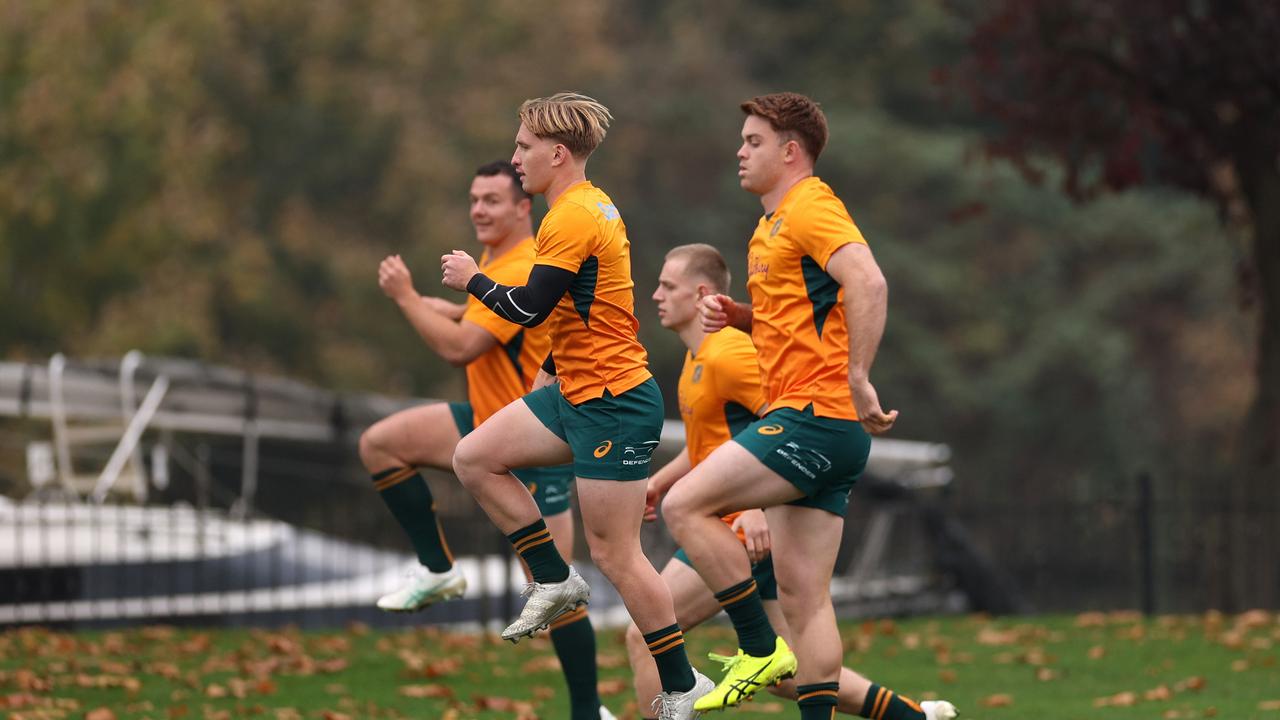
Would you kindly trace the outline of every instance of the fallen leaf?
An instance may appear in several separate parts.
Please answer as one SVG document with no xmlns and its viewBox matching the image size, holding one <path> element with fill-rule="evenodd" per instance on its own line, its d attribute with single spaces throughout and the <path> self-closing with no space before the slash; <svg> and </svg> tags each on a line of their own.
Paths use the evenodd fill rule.
<svg viewBox="0 0 1280 720">
<path fill-rule="evenodd" d="M 598 693 L 603 696 L 611 696 L 620 694 L 630 691 L 632 686 L 628 680 L 618 679 L 603 680 L 598 682 Z"/>
<path fill-rule="evenodd" d="M 1258 709 L 1265 711 L 1280 711 L 1280 700 L 1266 700 L 1258 702 Z"/>
<path fill-rule="evenodd" d="M 980 706 L 991 708 L 1012 706 L 1014 702 L 1012 695 L 1006 694 L 993 694 L 979 700 Z"/>
<path fill-rule="evenodd" d="M 1167 685 L 1160 685 L 1145 692 L 1143 696 L 1146 701 L 1161 701 L 1170 699 L 1173 694 Z"/>
<path fill-rule="evenodd" d="M 449 686 L 438 684 L 421 684 L 419 685 L 413 685 L 401 686 L 398 690 L 399 694 L 409 697 L 420 698 L 443 698 L 450 699 L 454 697 L 453 691 Z"/>
<path fill-rule="evenodd" d="M 116 716 L 113 711 L 105 707 L 100 707 L 89 711 L 85 716 L 85 720 L 116 720 Z"/>
</svg>

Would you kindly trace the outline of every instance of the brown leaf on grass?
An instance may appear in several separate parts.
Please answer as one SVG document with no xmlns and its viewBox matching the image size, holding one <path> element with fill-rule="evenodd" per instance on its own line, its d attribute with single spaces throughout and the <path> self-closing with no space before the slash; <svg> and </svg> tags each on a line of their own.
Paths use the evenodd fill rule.
<svg viewBox="0 0 1280 720">
<path fill-rule="evenodd" d="M 322 660 L 316 663 L 316 668 L 319 672 L 328 674 L 339 673 L 346 669 L 349 665 L 349 660 L 344 657 L 336 657 Z"/>
<path fill-rule="evenodd" d="M 1235 672 L 1243 672 L 1249 669 L 1250 665 L 1249 661 L 1242 659 L 1236 659 L 1231 664 L 1231 669 Z"/>
<path fill-rule="evenodd" d="M 1259 702 L 1257 708 L 1263 711 L 1280 711 L 1280 700 L 1265 700 Z"/>
<path fill-rule="evenodd" d="M 979 700 L 979 705 L 990 708 L 1005 707 L 1013 706 L 1014 701 L 1013 696 L 1008 694 L 993 694 Z"/>
<path fill-rule="evenodd" d="M 116 720 L 116 716 L 114 712 L 108 708 L 104 707 L 100 707 L 89 711 L 85 716 L 85 720 Z"/>
<path fill-rule="evenodd" d="M 1093 707 L 1106 707 L 1110 706 L 1119 707 L 1127 707 L 1135 705 L 1138 701 L 1138 697 L 1137 693 L 1130 691 L 1125 691 L 1111 696 L 1096 698 L 1093 702 Z"/>
<path fill-rule="evenodd" d="M 1268 611 L 1260 609 L 1254 609 L 1245 612 L 1236 617 L 1236 623 L 1237 626 L 1251 629 L 1265 627 L 1272 623 L 1272 616 Z"/>
<path fill-rule="evenodd" d="M 323 710 L 321 716 L 323 720 L 353 720 L 352 716 L 342 713 L 330 710 Z"/>
<path fill-rule="evenodd" d="M 229 692 L 227 688 L 217 683 L 213 683 L 205 687 L 204 692 L 205 696 L 211 698 L 223 698 L 228 696 Z"/>
<path fill-rule="evenodd" d="M 1197 692 L 1203 689 L 1207 684 L 1204 678 L 1200 676 L 1192 676 L 1174 684 L 1173 690 L 1176 693 L 1187 691 Z"/>
<path fill-rule="evenodd" d="M 450 699 L 454 698 L 454 693 L 451 687 L 445 685 L 431 683 L 433 684 L 425 684 L 401 686 L 398 689 L 399 694 L 409 697 L 416 698 L 437 698 Z"/>
<path fill-rule="evenodd" d="M 422 669 L 421 674 L 428 678 L 433 678 L 455 674 L 462 666 L 461 660 L 457 658 L 446 658 L 427 663 Z"/>
<path fill-rule="evenodd" d="M 532 687 L 532 694 L 534 699 L 544 701 L 552 698 L 556 695 L 555 690 L 550 687 L 542 685 Z"/>
<path fill-rule="evenodd" d="M 618 653 L 600 653 L 597 658 L 597 667 L 604 669 L 612 669 L 627 666 L 628 660 L 625 655 Z"/>
<path fill-rule="evenodd" d="M 1218 709 L 1214 706 L 1210 706 L 1205 708 L 1203 712 L 1204 717 L 1208 718 L 1211 717 L 1216 717 L 1218 714 Z"/>
<path fill-rule="evenodd" d="M 1099 645 L 1095 645 L 1090 648 L 1088 652 L 1088 657 L 1093 660 L 1097 660 L 1103 658 L 1107 653 L 1105 646 Z"/>
<path fill-rule="evenodd" d="M 175 719 L 186 717 L 189 713 L 188 707 L 184 704 L 170 705 L 166 710 L 166 714 L 168 718 Z"/>
<path fill-rule="evenodd" d="M 984 627 L 977 634 L 976 639 L 979 644 L 990 646 L 998 646 L 1011 645 L 1017 643 L 1019 638 L 1019 633 L 1015 630 L 1010 629 L 1005 630 L 989 627 Z"/>
<path fill-rule="evenodd" d="M 178 645 L 178 650 L 184 654 L 193 655 L 205 654 L 212 645 L 212 638 L 206 633 L 197 633 Z"/>
<path fill-rule="evenodd" d="M 542 672 L 550 672 L 559 673 L 562 668 L 561 664 L 555 656 L 539 656 L 525 662 L 521 667 L 522 674 L 532 674 Z"/>
<path fill-rule="evenodd" d="M 1107 619 L 1105 614 L 1098 612 L 1088 612 L 1077 615 L 1074 624 L 1076 628 L 1086 628 L 1105 627 Z"/>
<path fill-rule="evenodd" d="M 1060 674 L 1054 669 L 1046 667 L 1038 667 L 1035 673 L 1036 679 L 1040 681 L 1051 681 L 1059 678 Z"/>
<path fill-rule="evenodd" d="M 290 707 L 276 708 L 274 714 L 275 720 L 303 720 L 303 716 L 296 708 Z"/>
<path fill-rule="evenodd" d="M 784 712 L 784 706 L 778 702 L 766 702 L 751 706 L 751 710 L 756 713 L 765 714 L 780 714 Z"/>
<path fill-rule="evenodd" d="M 956 672 L 952 670 L 944 670 L 939 671 L 939 680 L 944 683 L 948 684 L 952 684 L 956 682 L 958 677 Z"/>
<path fill-rule="evenodd" d="M 1171 699 L 1173 694 L 1169 687 L 1163 684 L 1145 692 L 1143 696 L 1146 701 L 1162 701 Z"/>
<path fill-rule="evenodd" d="M 631 690 L 631 684 L 628 680 L 618 679 L 607 679 L 598 682 L 598 693 L 603 696 L 611 696 L 618 695 Z"/>
</svg>

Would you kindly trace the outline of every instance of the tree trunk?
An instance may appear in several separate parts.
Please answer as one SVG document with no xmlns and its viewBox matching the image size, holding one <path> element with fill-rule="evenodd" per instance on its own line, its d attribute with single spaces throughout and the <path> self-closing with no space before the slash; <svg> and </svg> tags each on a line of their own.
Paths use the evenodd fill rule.
<svg viewBox="0 0 1280 720">
<path fill-rule="evenodd" d="M 1243 607 L 1274 607 L 1280 604 L 1280 497 L 1280 172 L 1275 159 L 1260 151 L 1241 163 L 1241 184 L 1253 217 L 1253 256 L 1260 302 L 1256 374 L 1257 390 L 1245 427 L 1244 452 L 1241 473 L 1233 482 L 1232 502 L 1237 518 L 1233 542 L 1235 603 Z"/>
</svg>

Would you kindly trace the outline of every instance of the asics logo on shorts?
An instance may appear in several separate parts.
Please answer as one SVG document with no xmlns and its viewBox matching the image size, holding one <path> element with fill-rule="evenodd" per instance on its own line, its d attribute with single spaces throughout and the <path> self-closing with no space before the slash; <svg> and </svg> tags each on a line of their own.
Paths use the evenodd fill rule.
<svg viewBox="0 0 1280 720">
<path fill-rule="evenodd" d="M 758 428 L 757 432 L 762 435 L 776 435 L 782 433 L 785 429 L 780 425 L 774 424 L 772 425 L 766 425 Z"/>
<path fill-rule="evenodd" d="M 609 453 L 612 448 L 612 440 L 606 440 L 594 450 L 593 455 L 597 458 L 602 458 Z"/>
</svg>

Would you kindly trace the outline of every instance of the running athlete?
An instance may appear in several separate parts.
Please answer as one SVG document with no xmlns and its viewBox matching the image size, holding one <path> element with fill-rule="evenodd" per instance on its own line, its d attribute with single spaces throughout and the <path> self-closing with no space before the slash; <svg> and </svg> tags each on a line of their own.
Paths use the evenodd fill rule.
<svg viewBox="0 0 1280 720">
<path fill-rule="evenodd" d="M 646 520 L 656 520 L 655 507 L 676 482 L 714 450 L 763 414 L 764 398 L 756 355 L 749 336 L 731 327 L 709 334 L 702 329 L 697 306 L 703 296 L 727 293 L 731 275 L 718 249 L 706 244 L 690 244 L 672 249 L 667 255 L 654 296 L 662 325 L 678 334 L 688 348 L 677 394 L 686 436 L 685 450 L 650 478 Z M 784 637 L 789 633 L 777 599 L 777 585 L 773 572 L 769 531 L 763 512 L 755 509 L 728 514 L 722 518 L 737 534 L 752 564 L 751 571 L 771 625 Z M 679 624 L 685 632 L 713 617 L 723 606 L 692 567 L 681 549 L 660 573 L 671 590 Z M 847 668 L 841 668 L 836 709 L 841 713 L 872 718 L 891 717 L 886 711 L 894 694 Z M 656 680 L 651 669 L 643 661 L 646 657 L 638 631 L 632 626 L 625 637 L 635 676 L 636 693 L 639 698 L 651 697 Z M 794 681 L 785 680 L 769 689 L 774 695 L 792 700 L 798 698 Z M 723 662 L 735 660 L 713 654 L 712 658 Z M 730 598 L 722 604 L 733 608 L 734 602 Z"/>
<path fill-rule="evenodd" d="M 753 98 L 740 106 L 746 115 L 738 157 L 740 186 L 761 198 L 764 211 L 748 246 L 748 288 L 751 304 L 737 304 L 724 294 L 707 295 L 699 305 L 704 329 L 714 333 L 727 325 L 750 332 L 758 355 L 768 412 L 718 448 L 674 487 L 663 503 L 664 514 L 672 532 L 717 598 L 734 600 L 728 610 L 741 645 L 720 685 L 695 705 L 697 710 L 719 709 L 739 702 L 786 667 L 790 652 L 769 623 L 740 543 L 720 516 L 741 509 L 766 508 L 781 606 L 796 647 L 798 703 L 802 720 L 830 720 L 840 695 L 842 649 L 830 596 L 830 584 L 850 489 L 865 467 L 872 435 L 888 431 L 897 419 L 897 411 L 885 412 L 868 377 L 886 320 L 887 284 L 864 239 L 842 203 L 812 171 L 828 136 L 826 119 L 817 104 L 800 94 L 781 93 Z M 955 717 L 955 707 L 944 701 L 917 703 L 879 690 L 863 710 L 879 720 L 941 720 Z"/>
<path fill-rule="evenodd" d="M 533 577 L 521 615 L 502 635 L 513 642 L 589 601 L 588 584 L 553 549 L 550 532 L 531 497 L 510 473 L 512 468 L 573 462 L 581 514 L 593 561 L 617 589 L 657 665 L 662 691 L 653 701 L 657 716 L 669 720 L 693 718 L 693 703 L 715 685 L 690 667 L 669 591 L 643 553 L 639 539 L 650 459 L 659 441 L 663 418 L 662 396 L 647 368 L 647 354 L 638 341 L 630 266 L 630 246 L 619 211 L 610 198 L 585 178 L 586 161 L 605 136 L 611 117 L 606 107 L 591 98 L 571 92 L 524 102 L 512 160 L 527 192 L 545 195 L 549 208 L 537 234 L 535 262 L 524 285 L 503 284 L 483 273 L 466 253 L 458 250 L 441 258 L 444 285 L 469 292 L 501 317 L 530 328 L 548 322 L 552 345 L 538 389 L 501 409 L 460 442 L 454 454 L 455 472 L 530 567 Z"/>
<path fill-rule="evenodd" d="M 360 437 L 359 454 L 380 495 L 413 544 L 419 561 L 402 587 L 376 601 L 379 608 L 391 612 L 412 612 L 464 594 L 467 582 L 455 564 L 436 516 L 431 491 L 418 468 L 452 469 L 452 454 L 460 439 L 495 412 L 528 391 L 551 342 L 545 331 L 507 323 L 472 298 L 465 306 L 416 293 L 408 268 L 399 256 L 389 256 L 379 266 L 379 283 L 431 349 L 455 366 L 466 366 L 468 402 L 438 403 L 400 411 L 374 424 Z M 489 275 L 511 283 L 526 277 L 535 255 L 531 220 L 531 197 L 521 188 L 516 170 L 506 161 L 498 161 L 479 167 L 470 187 L 470 216 L 477 238 L 484 248 L 480 264 Z M 573 720 L 612 719 L 598 699 L 595 633 L 584 608 L 559 618 L 549 633 L 568 683 Z M 572 557 L 574 523 L 568 498 L 573 468 L 565 466 L 519 469 L 517 474 L 556 533 L 556 547 L 566 562 Z"/>
</svg>

